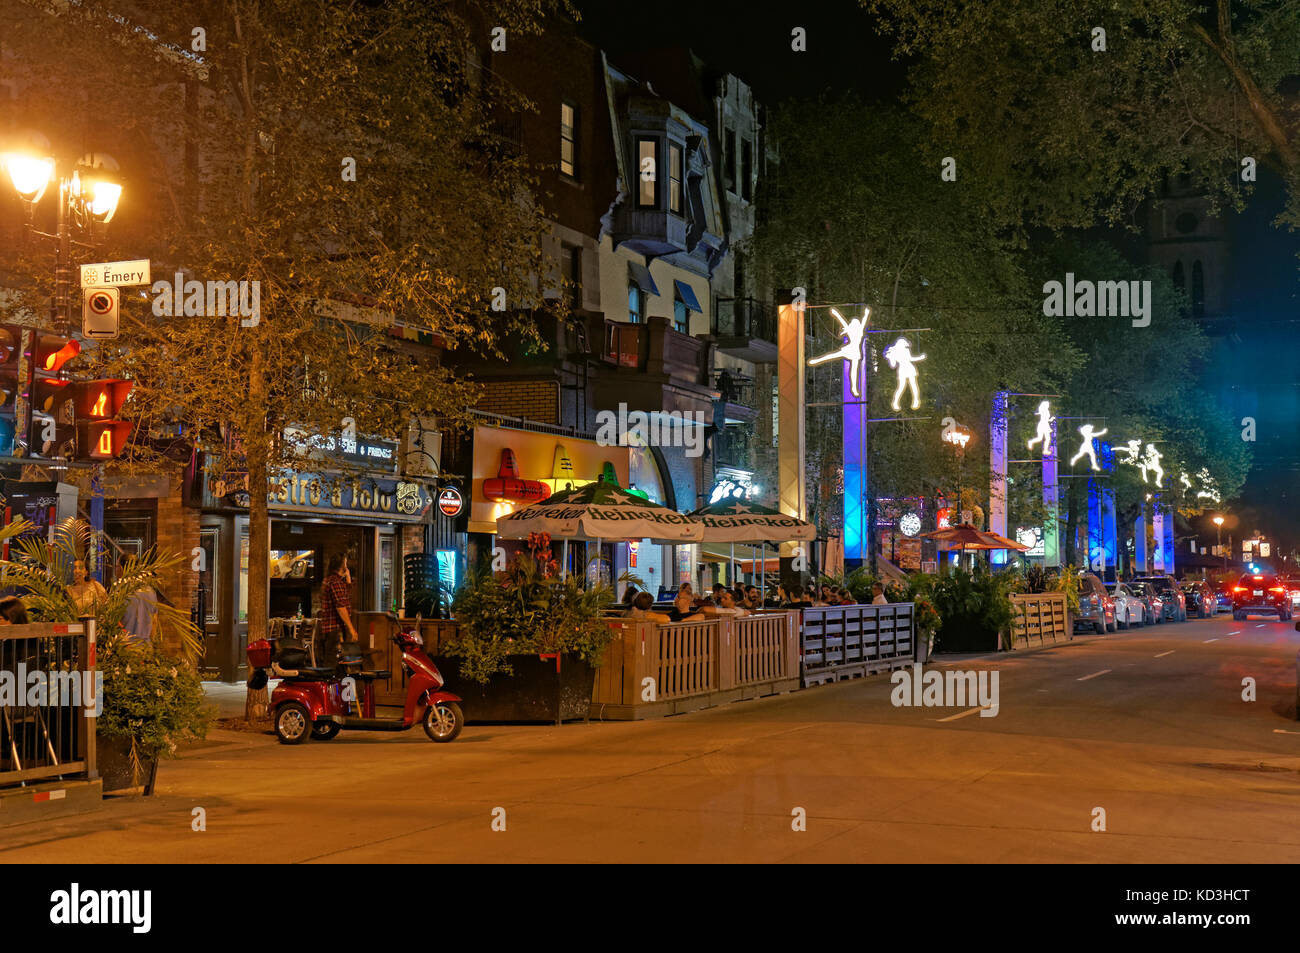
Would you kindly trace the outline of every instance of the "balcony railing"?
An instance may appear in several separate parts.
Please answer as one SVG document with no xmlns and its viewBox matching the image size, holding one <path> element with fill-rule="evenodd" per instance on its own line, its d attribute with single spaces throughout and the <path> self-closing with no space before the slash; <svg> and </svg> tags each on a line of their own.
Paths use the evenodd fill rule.
<svg viewBox="0 0 1300 953">
<path fill-rule="evenodd" d="M 777 339 L 777 325 L 775 309 L 769 304 L 749 297 L 733 299 L 720 298 L 716 301 L 712 324 L 712 333 L 719 338 L 738 338 L 762 340 L 775 343 Z"/>
</svg>

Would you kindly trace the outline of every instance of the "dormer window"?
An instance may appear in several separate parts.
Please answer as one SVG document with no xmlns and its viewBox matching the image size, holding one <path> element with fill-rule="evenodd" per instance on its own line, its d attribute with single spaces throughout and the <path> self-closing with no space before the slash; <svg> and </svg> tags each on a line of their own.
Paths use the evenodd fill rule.
<svg viewBox="0 0 1300 953">
<path fill-rule="evenodd" d="M 658 139 L 651 137 L 637 137 L 637 159 L 638 181 L 637 204 L 638 208 L 659 208 L 658 189 L 659 174 Z"/>
<path fill-rule="evenodd" d="M 669 143 L 669 210 L 678 215 L 682 215 L 684 206 L 683 195 L 684 163 L 684 154 L 683 149 L 679 144 Z"/>
</svg>

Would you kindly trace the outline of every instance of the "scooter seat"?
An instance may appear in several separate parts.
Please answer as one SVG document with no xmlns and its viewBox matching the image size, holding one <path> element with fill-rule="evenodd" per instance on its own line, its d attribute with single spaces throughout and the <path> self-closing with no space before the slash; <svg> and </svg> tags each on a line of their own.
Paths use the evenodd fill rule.
<svg viewBox="0 0 1300 953">
<path fill-rule="evenodd" d="M 355 678 L 370 681 L 383 679 L 387 679 L 391 677 L 391 671 L 361 671 L 351 674 Z"/>
<path fill-rule="evenodd" d="M 318 681 L 327 680 L 335 676 L 335 670 L 332 668 L 323 668 L 302 667 L 296 669 L 296 675 L 286 675 L 284 680 L 291 681 L 305 680 L 310 681 Z"/>
</svg>

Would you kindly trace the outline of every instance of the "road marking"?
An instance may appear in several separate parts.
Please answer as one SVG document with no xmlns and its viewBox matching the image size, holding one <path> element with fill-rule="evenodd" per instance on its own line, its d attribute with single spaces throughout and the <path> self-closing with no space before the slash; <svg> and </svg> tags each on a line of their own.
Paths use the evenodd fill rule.
<svg viewBox="0 0 1300 953">
<path fill-rule="evenodd" d="M 992 707 L 991 705 L 987 705 L 969 709 L 954 715 L 935 720 L 941 722 L 946 722 L 962 718 L 976 713 Z"/>
<path fill-rule="evenodd" d="M 1160 653 L 1153 657 L 1158 658 L 1164 657 L 1170 654 L 1172 654 L 1177 650 L 1168 650 L 1167 652 Z"/>
<path fill-rule="evenodd" d="M 1219 640 L 1216 638 L 1212 638 L 1210 639 L 1204 640 L 1205 643 L 1209 643 Z"/>
<path fill-rule="evenodd" d="M 1108 673 L 1112 671 L 1111 669 L 1105 669 L 1087 676 L 1076 679 L 1078 681 L 1085 681 Z"/>
<path fill-rule="evenodd" d="M 1280 729 L 1273 729 L 1273 733 L 1296 734 L 1300 734 L 1300 732 L 1288 730 Z"/>
<path fill-rule="evenodd" d="M 1242 630 L 1237 630 L 1228 633 L 1229 636 L 1232 636 L 1240 634 Z"/>
<path fill-rule="evenodd" d="M 1266 626 L 1268 624 L 1261 624 L 1263 623 L 1255 625 L 1258 628 L 1262 628 Z"/>
</svg>

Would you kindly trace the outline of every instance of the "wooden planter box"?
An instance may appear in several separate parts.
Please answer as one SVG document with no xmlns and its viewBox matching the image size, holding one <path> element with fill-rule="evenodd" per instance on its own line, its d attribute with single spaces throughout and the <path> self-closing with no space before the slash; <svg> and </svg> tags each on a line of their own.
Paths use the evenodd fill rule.
<svg viewBox="0 0 1300 953">
<path fill-rule="evenodd" d="M 983 619 L 973 616 L 944 617 L 936 635 L 933 648 L 935 654 L 942 652 L 994 652 L 1001 648 L 1000 634 L 996 628 L 987 624 Z"/>
<path fill-rule="evenodd" d="M 130 758 L 130 743 L 123 738 L 98 735 L 96 739 L 97 767 L 101 777 L 104 792 L 120 791 L 143 786 L 143 794 L 147 796 L 153 793 L 158 767 L 158 759 L 141 759 L 141 774 L 138 782 L 133 776 Z"/>
<path fill-rule="evenodd" d="M 591 706 L 595 669 L 577 656 L 564 655 L 560 659 L 557 673 L 557 659 L 522 654 L 508 656 L 513 675 L 493 675 L 485 685 L 463 677 L 460 672 L 460 659 L 438 655 L 432 659 L 446 680 L 444 689 L 461 696 L 466 722 L 555 722 L 588 717 Z"/>
</svg>

